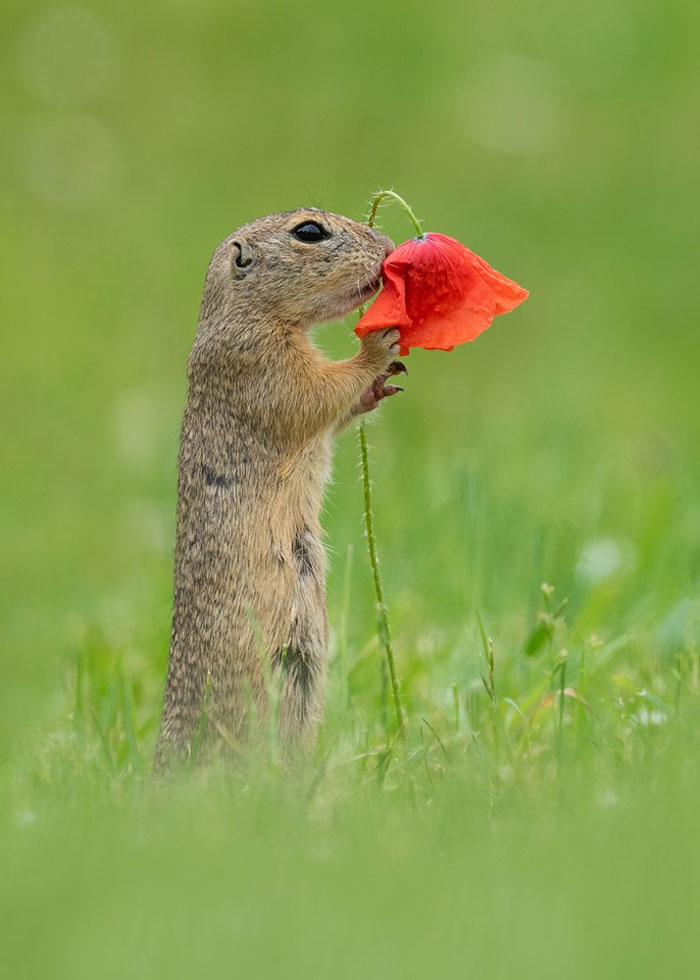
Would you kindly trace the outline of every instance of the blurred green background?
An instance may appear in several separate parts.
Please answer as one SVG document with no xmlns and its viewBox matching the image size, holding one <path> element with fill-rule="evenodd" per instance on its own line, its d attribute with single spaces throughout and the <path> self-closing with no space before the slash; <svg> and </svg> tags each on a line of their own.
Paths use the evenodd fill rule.
<svg viewBox="0 0 700 980">
<path fill-rule="evenodd" d="M 360 873 L 376 871 L 389 821 L 376 800 L 329 836 L 334 880 L 316 879 L 317 854 L 288 855 L 277 824 L 261 866 L 225 851 L 227 805 L 216 797 L 209 834 L 188 797 L 169 852 L 154 829 L 164 814 L 55 816 L 28 842 L 22 836 L 41 810 L 22 780 L 30 770 L 51 813 L 76 795 L 70 764 L 47 763 L 36 745 L 68 727 L 74 659 L 97 649 L 108 673 L 119 659 L 136 700 L 143 767 L 152 743 L 167 655 L 178 430 L 203 278 L 211 251 L 231 230 L 260 214 L 310 204 L 360 218 L 373 191 L 392 186 L 409 201 L 427 229 L 457 237 L 532 292 L 526 304 L 474 343 L 449 354 L 413 352 L 406 392 L 385 406 L 370 431 L 380 548 L 409 713 L 439 719 L 455 690 L 467 697 L 483 668 L 475 614 L 482 614 L 508 696 L 527 714 L 552 665 L 524 656 L 541 604 L 542 581 L 568 599 L 566 648 L 580 668 L 584 650 L 623 651 L 599 695 L 611 712 L 627 688 L 670 704 L 681 658 L 695 687 L 700 636 L 700 494 L 697 313 L 699 8 L 684 1 L 600 0 L 366 3 L 196 2 L 90 3 L 67 7 L 7 0 L 1 41 L 2 391 L 0 752 L 9 785 L 3 852 L 14 855 L 6 901 L 25 916 L 51 919 L 56 905 L 92 919 L 89 950 L 59 915 L 47 942 L 60 953 L 56 975 L 94 976 L 102 956 L 119 975 L 160 976 L 168 927 L 143 961 L 121 949 L 118 904 L 135 947 L 139 916 L 176 886 L 160 872 L 191 842 L 185 869 L 214 916 L 180 961 L 184 971 L 219 963 L 207 944 L 226 934 L 227 909 L 246 910 L 246 889 L 228 894 L 216 866 L 274 893 L 279 874 L 300 882 L 294 932 L 281 925 L 290 909 L 273 904 L 280 960 L 230 962 L 262 971 L 300 964 L 341 975 L 424 976 L 432 968 L 449 975 L 549 974 L 541 948 L 551 949 L 553 975 L 652 976 L 675 950 L 674 976 L 689 975 L 679 937 L 686 892 L 661 919 L 640 898 L 678 887 L 677 864 L 691 888 L 699 854 L 690 833 L 696 798 L 662 806 L 647 837 L 638 823 L 649 773 L 631 779 L 628 812 L 608 831 L 595 825 L 583 852 L 557 827 L 556 801 L 513 812 L 513 834 L 449 861 L 472 798 L 442 806 L 437 824 L 405 835 L 388 860 L 397 886 L 373 893 L 370 917 Z M 356 440 L 347 433 L 340 440 L 324 518 L 331 556 L 332 704 L 348 682 L 361 728 L 371 733 L 379 684 L 369 572 L 365 561 Z M 375 936 L 384 902 L 395 937 L 372 967 L 353 956 L 338 963 L 329 909 L 316 921 L 314 882 L 336 900 L 349 934 Z M 601 885 L 591 853 L 607 866 L 623 854 L 615 905 L 633 909 L 616 931 L 596 903 Z M 351 319 L 319 331 L 320 344 L 340 358 L 355 349 Z M 606 764 L 625 739 L 613 724 L 580 737 Z M 441 925 L 442 940 L 413 954 L 400 937 Z M 385 209 L 381 227 L 398 242 L 412 234 L 399 210 Z M 84 897 L 122 874 L 103 916 Z M 624 963 L 598 962 L 604 929 L 622 945 Z M 670 761 L 658 751 L 660 773 L 687 773 L 683 740 Z M 613 790 L 593 761 L 585 776 L 597 801 Z M 480 939 L 480 958 L 456 949 L 470 919 Z M 658 757 L 646 741 L 619 755 L 625 765 Z M 512 957 L 497 945 L 525 906 L 529 916 L 514 934 Z M 248 915 L 263 944 L 266 897 Z M 661 861 L 661 842 L 681 828 L 689 835 Z M 587 825 L 575 807 L 559 820 L 583 836 Z M 182 924 L 200 930 L 191 894 L 181 910 Z M 348 728 L 338 707 L 323 742 Z M 550 860 L 573 875 L 536 878 Z M 464 833 L 490 835 L 471 812 Z M 543 836 L 525 841 L 525 829 L 542 818 Z M 356 827 L 365 820 L 377 831 L 360 844 Z M 638 699 L 624 706 L 639 729 Z M 665 939 L 644 945 L 655 922 Z"/>
</svg>

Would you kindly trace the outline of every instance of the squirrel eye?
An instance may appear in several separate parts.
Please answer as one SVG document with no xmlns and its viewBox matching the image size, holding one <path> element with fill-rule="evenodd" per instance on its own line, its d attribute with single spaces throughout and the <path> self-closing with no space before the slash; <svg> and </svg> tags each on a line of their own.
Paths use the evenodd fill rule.
<svg viewBox="0 0 700 980">
<path fill-rule="evenodd" d="M 305 222 L 292 230 L 292 234 L 297 240 L 306 244 L 310 244 L 317 243 L 329 237 L 329 232 L 316 222 Z"/>
</svg>

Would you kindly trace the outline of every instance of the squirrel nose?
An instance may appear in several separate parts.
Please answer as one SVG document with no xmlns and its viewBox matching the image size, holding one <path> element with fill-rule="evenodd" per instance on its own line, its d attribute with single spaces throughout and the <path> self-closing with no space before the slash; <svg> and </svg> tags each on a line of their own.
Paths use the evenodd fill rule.
<svg viewBox="0 0 700 980">
<path fill-rule="evenodd" d="M 395 245 L 393 241 L 385 235 L 372 229 L 369 229 L 372 235 L 378 242 L 384 246 L 385 252 L 385 257 L 395 250 Z"/>
</svg>

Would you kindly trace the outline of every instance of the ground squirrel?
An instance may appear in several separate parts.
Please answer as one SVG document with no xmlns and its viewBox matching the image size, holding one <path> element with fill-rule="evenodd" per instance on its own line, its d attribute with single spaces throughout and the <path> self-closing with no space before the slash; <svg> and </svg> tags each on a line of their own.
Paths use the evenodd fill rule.
<svg viewBox="0 0 700 980">
<path fill-rule="evenodd" d="M 324 483 L 329 475 L 332 435 L 355 415 L 373 409 L 381 399 L 402 389 L 385 381 L 406 368 L 397 360 L 397 329 L 369 333 L 355 356 L 339 363 L 326 360 L 307 337 L 310 326 L 338 318 L 368 300 L 379 288 L 381 265 L 394 243 L 366 226 L 321 210 L 306 208 L 260 218 L 234 232 L 215 250 L 206 277 L 197 334 L 188 364 L 189 389 L 183 423 L 178 468 L 178 494 L 171 646 L 161 729 L 156 749 L 156 770 L 165 768 L 172 756 L 187 758 L 202 719 L 206 718 L 207 740 L 239 743 L 250 735 L 251 724 L 266 718 L 270 680 L 280 691 L 278 730 L 281 741 L 288 746 L 311 743 L 322 712 L 328 633 L 325 596 L 325 559 L 319 517 Z"/>
</svg>

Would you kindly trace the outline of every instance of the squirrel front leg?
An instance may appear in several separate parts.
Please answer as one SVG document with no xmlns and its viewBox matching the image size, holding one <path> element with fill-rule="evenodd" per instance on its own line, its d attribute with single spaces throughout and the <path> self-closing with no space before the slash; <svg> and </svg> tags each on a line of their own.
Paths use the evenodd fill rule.
<svg viewBox="0 0 700 980">
<path fill-rule="evenodd" d="M 323 362 L 324 383 L 328 384 L 329 404 L 331 411 L 330 427 L 337 431 L 342 428 L 357 415 L 375 409 L 382 398 L 396 393 L 402 389 L 398 386 L 385 386 L 386 380 L 396 374 L 406 371 L 405 366 L 397 360 L 399 333 L 394 327 L 381 331 L 371 332 L 362 339 L 360 351 L 354 358 L 344 362 Z"/>
<path fill-rule="evenodd" d="M 373 380 L 372 384 L 367 388 L 353 405 L 348 414 L 337 423 L 335 431 L 339 432 L 349 424 L 357 416 L 374 411 L 382 400 L 395 395 L 405 389 L 399 385 L 387 385 L 386 383 L 390 378 L 402 373 L 408 375 L 408 370 L 403 362 L 396 360 L 391 363 L 386 370 Z"/>
<path fill-rule="evenodd" d="M 297 388 L 298 395 L 295 403 L 285 414 L 285 427 L 294 429 L 301 438 L 308 438 L 323 430 L 335 429 L 344 419 L 349 419 L 352 409 L 377 378 L 388 371 L 398 353 L 399 332 L 394 327 L 369 333 L 362 340 L 360 349 L 354 357 L 340 362 L 329 361 L 318 355 L 310 359 L 304 358 L 303 369 L 298 373 L 305 376 L 305 384 Z"/>
</svg>

